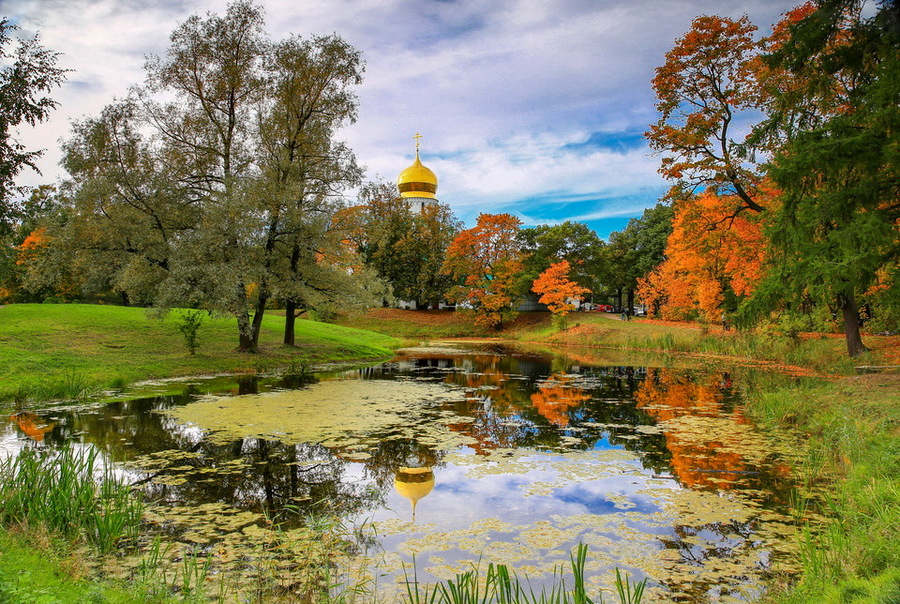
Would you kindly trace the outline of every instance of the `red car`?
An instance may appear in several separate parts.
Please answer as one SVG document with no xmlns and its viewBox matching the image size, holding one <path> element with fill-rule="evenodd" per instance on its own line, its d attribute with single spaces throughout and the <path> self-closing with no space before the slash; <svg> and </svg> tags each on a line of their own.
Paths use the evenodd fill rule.
<svg viewBox="0 0 900 604">
<path fill-rule="evenodd" d="M 595 312 L 613 312 L 613 306 L 611 305 L 600 304 L 595 306 Z"/>
</svg>

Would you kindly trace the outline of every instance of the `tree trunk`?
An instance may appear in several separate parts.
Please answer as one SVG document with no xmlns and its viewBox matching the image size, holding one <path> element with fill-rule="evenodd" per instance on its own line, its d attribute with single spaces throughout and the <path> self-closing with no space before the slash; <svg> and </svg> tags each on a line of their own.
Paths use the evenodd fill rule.
<svg viewBox="0 0 900 604">
<path fill-rule="evenodd" d="M 618 308 L 620 312 L 625 312 L 624 310 L 622 296 L 622 288 L 617 288 L 616 293 L 617 291 L 617 308 Z"/>
<path fill-rule="evenodd" d="M 269 297 L 266 282 L 260 283 L 258 298 L 251 326 L 251 336 L 253 344 L 253 350 L 257 351 L 262 322 Z"/>
<path fill-rule="evenodd" d="M 297 305 L 295 300 L 290 299 L 286 301 L 285 312 L 285 318 L 284 337 L 283 344 L 290 346 L 295 346 L 295 329 L 296 311 Z"/>
<path fill-rule="evenodd" d="M 848 296 L 840 293 L 837 298 L 838 305 L 841 309 L 844 325 L 844 330 L 848 353 L 851 358 L 856 357 L 868 350 L 862 342 L 859 326 L 858 308 L 855 300 L 853 296 Z"/>
<path fill-rule="evenodd" d="M 245 312 L 240 312 L 237 316 L 239 331 L 239 341 L 238 352 L 246 352 L 253 353 L 257 352 L 256 342 L 253 338 L 252 333 L 252 327 L 250 322 L 249 313 Z"/>
<path fill-rule="evenodd" d="M 634 291 L 631 289 L 627 289 L 627 307 L 626 312 L 629 317 L 633 315 L 634 309 Z"/>
</svg>

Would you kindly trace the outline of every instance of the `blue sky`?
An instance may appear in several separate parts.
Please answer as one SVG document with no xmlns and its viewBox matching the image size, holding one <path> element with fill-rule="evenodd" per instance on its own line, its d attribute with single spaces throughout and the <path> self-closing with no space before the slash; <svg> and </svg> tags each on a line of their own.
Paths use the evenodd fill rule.
<svg viewBox="0 0 900 604">
<path fill-rule="evenodd" d="M 271 37 L 336 33 L 361 50 L 366 62 L 365 82 L 357 90 L 360 100 L 359 121 L 341 133 L 371 178 L 393 179 L 414 157 L 413 133 L 421 132 L 421 160 L 439 176 L 438 197 L 471 227 L 479 213 L 511 212 L 528 226 L 574 220 L 587 223 L 604 238 L 655 203 L 668 187 L 656 172 L 659 158 L 652 155 L 641 135 L 656 117 L 650 81 L 667 50 L 699 14 L 715 14 L 736 17 L 746 13 L 764 32 L 795 3 L 776 0 L 723 1 L 717 0 L 258 0 L 264 8 Z M 52 182 L 60 177 L 58 142 L 67 135 L 72 120 L 97 113 L 115 97 L 125 97 L 129 86 L 142 81 L 144 56 L 164 52 L 172 29 L 193 13 L 224 13 L 228 0 L 3 0 L 2 11 L 29 33 L 40 31 L 44 46 L 62 52 L 61 66 L 73 69 L 66 84 L 54 96 L 62 103 L 49 122 L 20 132 L 20 139 L 32 148 L 48 149 L 41 166 L 44 176 L 23 174 L 22 184 Z"/>
</svg>

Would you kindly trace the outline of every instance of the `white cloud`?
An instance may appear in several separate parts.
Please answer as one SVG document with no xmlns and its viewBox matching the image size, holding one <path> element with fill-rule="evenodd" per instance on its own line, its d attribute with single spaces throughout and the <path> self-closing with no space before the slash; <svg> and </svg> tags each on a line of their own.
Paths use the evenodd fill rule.
<svg viewBox="0 0 900 604">
<path fill-rule="evenodd" d="M 649 190 L 665 186 L 656 173 L 657 162 L 643 147 L 620 152 L 599 148 L 589 152 L 567 148 L 596 132 L 641 133 L 655 116 L 649 81 L 665 52 L 698 14 L 747 14 L 764 30 L 793 4 L 774 0 L 722 3 L 715 0 L 631 1 L 559 0 L 439 1 L 407 0 L 265 0 L 268 29 L 276 39 L 292 32 L 303 35 L 337 33 L 361 50 L 368 66 L 361 88 L 359 121 L 342 133 L 372 177 L 392 178 L 413 159 L 412 133 L 422 132 L 422 158 L 441 178 L 439 194 L 468 219 L 476 208 L 514 208 L 521 200 L 587 197 L 606 201 L 583 216 L 641 210 L 630 207 Z M 4 0 L 4 11 L 28 31 L 40 30 L 45 47 L 63 52 L 62 65 L 73 70 L 63 88 L 53 95 L 61 104 L 49 123 L 22 132 L 22 140 L 31 147 L 49 148 L 41 164 L 46 178 L 27 175 L 28 185 L 53 179 L 58 172 L 57 139 L 66 135 L 70 120 L 97 113 L 107 103 L 143 79 L 144 55 L 164 52 L 172 29 L 192 13 L 225 12 L 227 1 Z M 539 207 L 518 207 L 519 214 L 541 216 Z"/>
</svg>

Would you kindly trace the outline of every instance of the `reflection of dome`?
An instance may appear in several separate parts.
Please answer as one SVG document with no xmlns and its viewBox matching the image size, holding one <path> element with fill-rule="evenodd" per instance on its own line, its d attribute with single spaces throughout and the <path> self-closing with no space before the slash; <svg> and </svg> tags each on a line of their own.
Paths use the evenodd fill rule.
<svg viewBox="0 0 900 604">
<path fill-rule="evenodd" d="M 409 500 L 412 505 L 412 517 L 414 522 L 417 502 L 429 494 L 434 487 L 435 481 L 432 468 L 428 467 L 415 468 L 401 467 L 397 471 L 394 482 L 395 490 L 401 495 Z"/>
<path fill-rule="evenodd" d="M 436 199 L 436 193 L 438 181 L 435 173 L 420 162 L 417 148 L 416 154 L 416 158 L 413 164 L 402 171 L 398 177 L 397 184 L 402 198 L 419 198 Z"/>
</svg>

